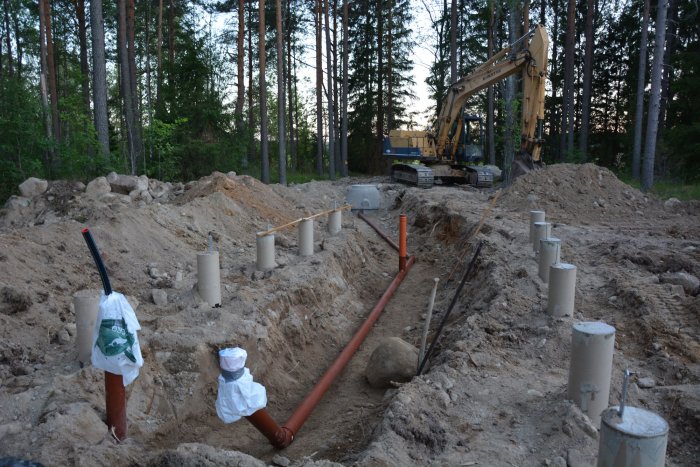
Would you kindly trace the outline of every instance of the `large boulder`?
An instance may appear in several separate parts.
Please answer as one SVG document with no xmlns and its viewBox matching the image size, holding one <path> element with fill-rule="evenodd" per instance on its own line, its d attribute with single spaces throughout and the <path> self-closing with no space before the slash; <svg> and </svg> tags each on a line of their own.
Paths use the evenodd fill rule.
<svg viewBox="0 0 700 467">
<path fill-rule="evenodd" d="M 111 192 L 111 187 L 109 183 L 105 177 L 97 177 L 97 178 L 89 182 L 85 190 L 87 195 L 91 196 L 98 197 L 103 194 Z"/>
<path fill-rule="evenodd" d="M 107 177 L 107 181 L 109 182 L 112 192 L 128 195 L 130 193 L 134 191 L 138 193 L 144 190 L 148 190 L 148 178 L 144 175 L 138 177 L 131 175 L 122 175 L 112 172 Z"/>
<path fill-rule="evenodd" d="M 40 179 L 34 177 L 30 177 L 19 185 L 19 189 L 22 196 L 28 198 L 32 198 L 39 195 L 43 194 L 47 190 L 48 186 L 48 182 L 46 180 Z"/>
<path fill-rule="evenodd" d="M 410 381 L 417 371 L 417 365 L 418 353 L 417 349 L 408 343 L 397 337 L 391 337 L 383 340 L 375 349 L 370 357 L 368 364 L 365 371 L 366 378 L 371 386 L 377 388 L 388 388 L 392 387 L 392 382 L 405 382 Z"/>
</svg>

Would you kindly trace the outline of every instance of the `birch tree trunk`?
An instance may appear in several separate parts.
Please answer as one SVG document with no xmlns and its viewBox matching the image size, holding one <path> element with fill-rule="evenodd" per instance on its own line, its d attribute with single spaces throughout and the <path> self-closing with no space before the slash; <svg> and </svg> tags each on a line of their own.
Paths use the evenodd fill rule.
<svg viewBox="0 0 700 467">
<path fill-rule="evenodd" d="M 323 127 L 322 94 L 323 82 L 322 59 L 322 23 L 321 0 L 316 0 L 315 19 L 316 45 L 316 115 L 317 123 L 316 127 L 317 131 L 316 158 L 316 171 L 319 176 L 323 176 Z"/>
<path fill-rule="evenodd" d="M 567 30 L 565 42 L 565 61 L 564 80 L 562 128 L 562 134 L 566 133 L 565 145 L 562 149 L 562 154 L 570 153 L 573 151 L 574 143 L 574 85 L 575 81 L 574 72 L 575 37 L 576 33 L 575 20 L 576 0 L 569 0 L 567 16 Z"/>
<path fill-rule="evenodd" d="M 341 149 L 341 168 L 340 166 L 341 177 L 348 177 L 348 142 L 347 138 L 348 126 L 348 114 L 347 110 L 348 104 L 348 66 L 349 62 L 348 55 L 349 50 L 348 29 L 348 0 L 343 0 L 343 16 L 342 23 L 343 35 L 342 84 L 341 107 L 341 135 L 340 139 Z"/>
<path fill-rule="evenodd" d="M 487 124 L 486 126 L 489 164 L 496 165 L 495 138 L 494 130 L 495 126 L 495 111 L 494 86 L 492 85 L 487 88 Z M 495 0 L 489 0 L 488 4 L 489 12 L 489 19 L 487 35 L 487 58 L 491 58 L 494 53 L 494 36 L 495 14 Z"/>
<path fill-rule="evenodd" d="M 334 126 L 333 122 L 334 108 L 332 58 L 331 36 L 330 31 L 329 0 L 324 0 L 325 31 L 326 45 L 327 84 L 328 119 L 328 133 L 329 175 L 330 180 L 335 180 L 336 172 L 335 164 L 334 137 Z"/>
<path fill-rule="evenodd" d="M 243 109 L 245 101 L 245 73 L 244 69 L 245 53 L 244 48 L 245 26 L 244 9 L 245 7 L 244 0 L 238 0 L 238 12 L 237 47 L 237 96 L 234 113 L 235 117 L 236 129 L 240 131 L 243 121 Z"/>
</svg>

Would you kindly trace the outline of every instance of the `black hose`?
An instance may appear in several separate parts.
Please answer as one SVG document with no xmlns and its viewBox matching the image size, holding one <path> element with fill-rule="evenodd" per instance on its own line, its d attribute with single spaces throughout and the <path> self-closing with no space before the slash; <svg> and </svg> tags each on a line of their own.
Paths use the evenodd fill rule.
<svg viewBox="0 0 700 467">
<path fill-rule="evenodd" d="M 484 242 L 480 242 L 477 247 L 475 252 L 461 281 L 445 314 L 442 319 L 438 328 L 436 334 L 417 371 L 417 376 L 420 376 L 427 362 L 430 358 L 445 325 L 456 303 L 462 289 L 469 275 L 473 269 Z"/>
<path fill-rule="evenodd" d="M 100 275 L 101 280 L 104 288 L 105 295 L 109 295 L 112 293 L 112 289 L 106 269 L 96 245 L 92 236 L 88 228 L 83 228 L 82 233 L 84 238 L 95 262 Z"/>
</svg>

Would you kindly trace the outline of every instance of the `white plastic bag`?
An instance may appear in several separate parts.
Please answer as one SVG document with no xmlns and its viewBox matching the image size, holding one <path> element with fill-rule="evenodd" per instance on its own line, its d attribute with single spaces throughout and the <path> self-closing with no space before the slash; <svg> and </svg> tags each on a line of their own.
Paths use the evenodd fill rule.
<svg viewBox="0 0 700 467">
<path fill-rule="evenodd" d="M 216 403 L 217 416 L 225 423 L 232 423 L 244 416 L 248 416 L 265 407 L 267 403 L 266 390 L 261 384 L 254 382 L 249 369 L 244 367 L 247 354 L 242 348 L 229 348 L 219 351 L 222 374 L 218 378 L 218 393 Z"/>
<path fill-rule="evenodd" d="M 123 376 L 123 383 L 126 387 L 139 376 L 139 368 L 143 365 L 143 361 L 138 340 L 137 331 L 141 329 L 135 314 L 125 296 L 113 291 L 110 295 L 101 294 L 100 305 L 93 337 L 92 365 L 97 368 Z"/>
</svg>

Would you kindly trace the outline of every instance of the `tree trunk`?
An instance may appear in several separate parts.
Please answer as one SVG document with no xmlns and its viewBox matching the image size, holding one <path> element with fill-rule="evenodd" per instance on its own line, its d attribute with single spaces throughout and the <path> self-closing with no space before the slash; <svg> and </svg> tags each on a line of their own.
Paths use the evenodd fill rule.
<svg viewBox="0 0 700 467">
<path fill-rule="evenodd" d="M 315 20 L 316 40 L 316 111 L 317 125 L 316 168 L 318 176 L 323 176 L 323 125 L 322 102 L 323 75 L 322 64 L 322 23 L 321 0 L 316 0 Z"/>
<path fill-rule="evenodd" d="M 256 147 L 254 139 L 255 131 L 255 115 L 253 105 L 253 86 L 254 82 L 253 75 L 253 58 L 254 54 L 253 45 L 253 13 L 254 0 L 250 0 L 248 15 L 248 101 L 248 135 L 249 139 L 247 156 L 242 161 L 244 171 L 246 171 L 250 161 L 255 160 L 255 149 Z"/>
<path fill-rule="evenodd" d="M 156 114 L 159 115 L 163 111 L 162 104 L 163 65 L 162 55 L 163 33 L 163 0 L 159 0 L 157 27 L 157 65 L 156 88 Z"/>
<path fill-rule="evenodd" d="M 293 34 L 291 20 L 291 0 L 286 0 L 287 22 L 286 32 L 288 37 L 286 50 L 287 60 L 287 88 L 288 98 L 287 102 L 288 120 L 288 144 L 290 152 L 291 168 L 293 171 L 297 171 L 298 165 L 296 147 L 296 142 L 294 136 L 294 114 L 295 110 L 293 90 L 293 82 L 296 78 L 292 61 L 293 39 Z"/>
<path fill-rule="evenodd" d="M 326 53 L 327 77 L 327 91 L 328 113 L 328 132 L 329 176 L 330 180 L 335 180 L 335 162 L 334 139 L 334 130 L 333 119 L 334 111 L 333 80 L 332 53 L 330 27 L 329 6 L 329 0 L 325 0 L 323 5 L 325 21 Z"/>
<path fill-rule="evenodd" d="M 495 112 L 494 85 L 487 87 L 487 123 L 486 127 L 488 151 L 488 156 L 489 164 L 496 165 L 495 140 L 494 127 L 495 129 Z M 494 35 L 495 13 L 495 0 L 489 0 L 488 4 L 489 12 L 489 18 L 487 34 L 487 58 L 490 59 L 494 53 Z"/>
<path fill-rule="evenodd" d="M 245 100 L 245 73 L 244 69 L 245 53 L 244 48 L 245 26 L 244 10 L 245 4 L 245 0 L 238 0 L 238 18 L 237 41 L 237 96 L 234 113 L 235 117 L 236 129 L 240 131 L 243 123 L 243 111 Z"/>
<path fill-rule="evenodd" d="M 647 191 L 653 186 L 655 156 L 660 108 L 661 92 L 661 82 L 663 70 L 663 61 L 665 44 L 666 22 L 668 4 L 668 0 L 660 0 L 657 10 L 654 52 L 653 62 L 651 74 L 651 90 L 646 135 L 644 156 L 642 166 L 642 177 L 641 184 L 642 190 Z"/>
<path fill-rule="evenodd" d="M 278 131 L 279 175 L 279 183 L 283 185 L 287 185 L 286 176 L 286 143 L 285 139 L 286 135 L 285 124 L 285 84 L 284 61 L 283 36 L 284 32 L 282 28 L 282 13 L 281 0 L 276 0 L 276 30 L 277 36 L 276 40 L 277 54 L 278 116 Z"/>
<path fill-rule="evenodd" d="M 585 38 L 586 42 L 585 47 L 583 78 L 583 85 L 581 109 L 581 123 L 579 145 L 579 149 L 585 160 L 589 160 L 588 153 L 588 143 L 590 122 L 591 88 L 593 69 L 595 28 L 594 27 L 594 19 L 596 4 L 595 0 L 587 0 L 587 7 L 585 27 Z"/>
<path fill-rule="evenodd" d="M 81 86 L 83 101 L 88 116 L 90 113 L 90 101 L 89 78 L 90 74 L 88 61 L 86 27 L 85 12 L 85 0 L 74 0 L 74 5 L 76 9 L 76 15 L 78 26 L 79 49 L 81 74 Z"/>
<path fill-rule="evenodd" d="M 128 158 L 130 163 L 130 171 L 132 175 L 136 175 L 138 156 L 135 137 L 136 131 L 135 113 L 133 106 L 134 100 L 132 94 L 128 53 L 127 18 L 127 8 L 126 4 L 128 0 L 117 0 L 117 17 L 118 21 L 117 34 L 118 51 L 120 67 L 120 77 L 124 119 L 126 133 Z"/>
<path fill-rule="evenodd" d="M 457 5 L 456 0 L 451 0 L 450 11 L 450 84 L 454 83 L 458 79 L 457 64 Z"/>
<path fill-rule="evenodd" d="M 168 63 L 169 69 L 172 69 L 174 61 L 174 57 L 175 25 L 175 11 L 174 0 L 169 0 L 168 25 Z"/>
<path fill-rule="evenodd" d="M 348 4 L 349 0 L 343 0 L 343 17 L 342 21 L 343 37 L 342 80 L 341 107 L 341 134 L 340 138 L 341 150 L 341 177 L 348 177 L 348 142 L 347 138 L 348 128 L 348 114 L 347 110 L 348 106 L 348 68 L 349 62 L 348 55 L 349 51 L 348 28 L 348 17 L 349 9 Z"/>
<path fill-rule="evenodd" d="M 57 143 L 61 138 L 58 104 L 57 81 L 52 34 L 51 17 L 51 5 L 49 0 L 43 0 L 44 4 L 44 19 L 46 50 L 46 55 L 48 79 L 48 88 L 50 100 L 52 123 L 52 133 Z M 53 162 L 56 163 L 55 159 Z"/>
<path fill-rule="evenodd" d="M 268 149 L 268 132 L 266 75 L 265 70 L 266 70 L 265 29 L 265 0 L 259 0 L 259 77 L 260 99 L 260 124 L 261 146 L 261 173 L 262 183 L 270 184 L 270 169 Z"/>
<path fill-rule="evenodd" d="M 511 174 L 511 168 L 514 156 L 514 145 L 513 140 L 514 130 L 515 114 L 514 104 L 516 83 L 514 74 L 506 78 L 506 90 L 504 99 L 505 111 L 504 140 L 504 159 L 503 170 L 505 175 L 504 179 L 507 186 L 512 181 Z M 512 1 L 508 4 L 510 9 L 508 22 L 509 42 L 512 43 L 517 39 L 517 35 L 516 31 L 517 27 L 516 20 L 517 16 L 517 9 L 516 2 Z"/>
<path fill-rule="evenodd" d="M 650 0 L 644 0 L 642 24 L 640 43 L 640 49 L 636 98 L 634 136 L 634 142 L 632 160 L 632 175 L 635 180 L 640 180 L 641 152 L 642 132 L 644 113 L 644 98 L 646 83 L 646 68 L 649 20 Z"/>
<path fill-rule="evenodd" d="M 562 133 L 566 132 L 566 143 L 562 151 L 563 154 L 569 154 L 573 151 L 574 145 L 574 90 L 575 77 L 574 60 L 576 32 L 575 22 L 576 0 L 569 0 L 567 16 L 567 30 L 565 42 L 565 68 L 563 101 L 564 99 L 562 122 Z"/>
<path fill-rule="evenodd" d="M 7 52 L 8 72 L 8 76 L 11 77 L 13 76 L 13 62 L 11 40 L 10 30 L 9 13 L 9 0 L 4 0 L 4 15 L 5 33 Z"/>
<path fill-rule="evenodd" d="M 104 160 L 108 162 L 110 155 L 108 118 L 107 95 L 106 68 L 105 56 L 104 27 L 102 7 L 102 0 L 90 0 L 90 14 L 92 41 L 92 48 L 93 70 L 92 78 L 93 82 L 93 103 L 95 127 L 101 155 Z"/>
<path fill-rule="evenodd" d="M 377 111 L 376 124 L 376 147 L 373 164 L 375 173 L 383 166 L 383 150 L 384 120 L 385 116 L 384 109 L 385 102 L 384 89 L 385 72 L 384 67 L 384 19 L 383 14 L 384 8 L 384 4 L 382 0 L 378 0 L 377 10 L 377 34 L 376 38 L 377 44 L 377 90 L 376 107 Z"/>
<path fill-rule="evenodd" d="M 136 162 L 143 152 L 143 144 L 141 134 L 141 116 L 140 107 L 141 107 L 138 88 L 135 51 L 136 53 L 135 40 L 135 4 L 134 0 L 127 0 L 125 8 L 126 10 L 127 52 L 130 88 L 132 104 L 131 106 L 133 114 L 134 129 L 133 134 L 136 153 Z"/>
<path fill-rule="evenodd" d="M 674 76 L 671 60 L 675 53 L 679 42 L 678 33 L 678 26 L 679 22 L 678 13 L 678 0 L 670 0 L 667 15 L 666 46 L 664 56 L 664 61 L 661 85 L 661 96 L 659 118 L 659 127 L 657 141 L 662 141 L 665 126 L 667 105 L 672 99 L 670 95 L 672 81 Z"/>
<path fill-rule="evenodd" d="M 45 9 L 47 5 L 47 0 L 39 0 L 39 30 L 40 52 L 40 87 L 43 113 L 44 117 L 44 124 L 47 141 L 51 141 L 53 136 L 51 115 L 49 103 L 48 90 L 48 75 L 47 50 L 45 36 Z M 54 153 L 52 148 L 48 148 L 44 156 L 44 164 L 49 178 L 52 178 Z"/>
</svg>

